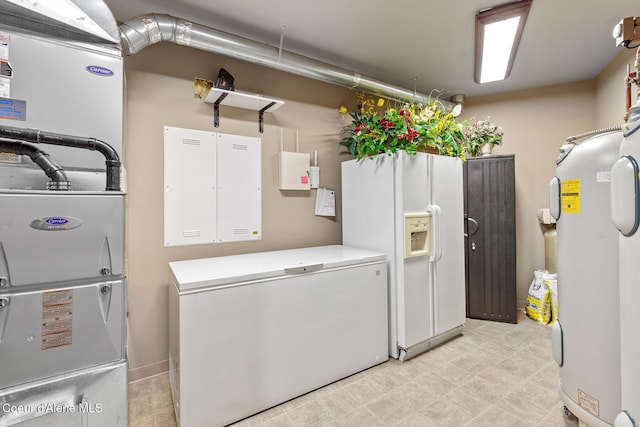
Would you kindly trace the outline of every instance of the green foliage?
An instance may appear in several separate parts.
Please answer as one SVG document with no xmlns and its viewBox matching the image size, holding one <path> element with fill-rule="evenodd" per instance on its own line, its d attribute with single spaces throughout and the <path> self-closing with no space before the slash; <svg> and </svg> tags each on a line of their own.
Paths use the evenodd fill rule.
<svg viewBox="0 0 640 427">
<path fill-rule="evenodd" d="M 410 154 L 429 149 L 434 149 L 441 155 L 460 157 L 465 160 L 465 137 L 462 125 L 453 115 L 445 110 L 443 106 L 437 99 L 424 106 L 417 104 L 404 104 L 399 109 L 391 108 L 381 111 L 380 107 L 384 106 L 384 100 L 380 99 L 375 103 L 371 98 L 360 92 L 359 97 L 359 103 L 355 112 L 350 112 L 351 122 L 343 131 L 344 136 L 340 143 L 348 149 L 350 153 L 358 159 L 365 157 L 372 157 L 381 153 L 394 154 L 399 150 L 403 150 Z M 341 107 L 340 112 L 346 112 L 346 108 Z"/>
</svg>

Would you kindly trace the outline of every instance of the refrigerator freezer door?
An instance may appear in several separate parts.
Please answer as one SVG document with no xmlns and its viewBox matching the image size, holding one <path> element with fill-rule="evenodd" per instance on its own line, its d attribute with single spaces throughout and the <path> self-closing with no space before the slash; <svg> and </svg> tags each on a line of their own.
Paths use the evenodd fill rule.
<svg viewBox="0 0 640 427">
<path fill-rule="evenodd" d="M 461 159 L 443 156 L 429 156 L 431 163 L 430 189 L 431 195 L 431 203 L 439 207 L 441 213 L 439 217 L 440 239 L 436 245 L 439 249 L 440 259 L 432 264 L 434 311 L 434 335 L 438 335 L 465 324 L 465 300 L 464 251 L 463 175 Z"/>
<path fill-rule="evenodd" d="M 341 166 L 342 184 L 342 237 L 344 245 L 372 250 L 386 254 L 388 262 L 389 334 L 389 353 L 393 358 L 398 358 L 396 279 L 398 274 L 397 270 L 403 268 L 398 259 L 402 260 L 402 254 L 398 257 L 396 250 L 396 235 L 399 230 L 403 233 L 402 226 L 398 227 L 395 221 L 396 216 L 394 171 L 396 162 L 396 156 L 380 155 L 370 159 L 344 161 Z"/>
</svg>

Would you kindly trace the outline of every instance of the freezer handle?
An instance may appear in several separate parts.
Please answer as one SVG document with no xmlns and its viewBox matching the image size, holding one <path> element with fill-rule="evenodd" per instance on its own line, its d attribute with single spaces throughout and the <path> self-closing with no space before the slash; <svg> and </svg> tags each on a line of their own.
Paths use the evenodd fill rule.
<svg viewBox="0 0 640 427">
<path fill-rule="evenodd" d="M 439 206 L 435 205 L 428 205 L 428 211 L 432 216 L 432 235 L 433 237 L 432 254 L 430 257 L 430 262 L 437 262 L 441 260 L 442 256 L 442 241 L 441 237 L 442 233 L 441 226 L 441 210 Z"/>
<path fill-rule="evenodd" d="M 324 267 L 322 263 L 317 263 L 319 264 L 303 265 L 293 267 L 289 267 L 284 269 L 285 274 L 302 274 L 320 270 Z"/>
</svg>

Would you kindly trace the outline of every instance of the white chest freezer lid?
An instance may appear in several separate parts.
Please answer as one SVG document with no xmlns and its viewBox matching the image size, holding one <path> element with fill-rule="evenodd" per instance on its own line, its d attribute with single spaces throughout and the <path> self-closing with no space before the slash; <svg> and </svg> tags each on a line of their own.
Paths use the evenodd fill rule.
<svg viewBox="0 0 640 427">
<path fill-rule="evenodd" d="M 351 247 L 338 245 L 325 246 L 304 248 L 227 256 L 173 262 L 169 263 L 170 270 L 179 291 L 186 291 L 260 279 L 270 278 L 292 274 L 302 274 L 323 269 L 349 266 L 385 260 L 387 255 Z"/>
</svg>

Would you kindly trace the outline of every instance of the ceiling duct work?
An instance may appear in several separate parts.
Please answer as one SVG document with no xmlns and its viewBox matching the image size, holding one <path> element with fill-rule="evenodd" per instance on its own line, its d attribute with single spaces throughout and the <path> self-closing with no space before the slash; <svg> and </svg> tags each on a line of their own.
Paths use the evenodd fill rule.
<svg viewBox="0 0 640 427">
<path fill-rule="evenodd" d="M 434 98 L 387 83 L 367 77 L 351 71 L 316 60 L 237 36 L 164 14 L 149 14 L 136 17 L 120 25 L 120 36 L 123 49 L 126 55 L 136 54 L 148 46 L 162 41 L 166 41 L 232 57 L 249 62 L 313 79 L 354 89 L 399 101 L 420 103 L 424 104 L 433 102 Z M 455 104 L 445 101 L 441 101 L 446 108 L 451 109 Z"/>
</svg>

